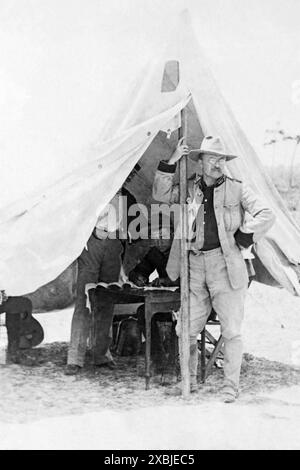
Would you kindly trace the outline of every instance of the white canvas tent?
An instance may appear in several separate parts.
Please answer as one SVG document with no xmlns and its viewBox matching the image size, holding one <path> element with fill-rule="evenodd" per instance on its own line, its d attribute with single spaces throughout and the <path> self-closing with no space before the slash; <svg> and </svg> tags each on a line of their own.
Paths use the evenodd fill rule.
<svg viewBox="0 0 300 470">
<path fill-rule="evenodd" d="M 132 190 L 139 201 L 151 203 L 151 189 L 154 172 L 160 158 L 168 158 L 176 143 L 176 132 L 168 139 L 162 130 L 168 128 L 183 108 L 187 106 L 188 120 L 188 143 L 191 147 L 198 146 L 204 134 L 221 136 L 231 152 L 240 156 L 227 166 L 231 175 L 248 182 L 256 192 L 265 197 L 277 216 L 276 222 L 266 238 L 257 244 L 256 251 L 261 263 L 275 280 L 293 294 L 300 295 L 300 288 L 294 268 L 300 263 L 300 232 L 268 176 L 264 172 L 261 163 L 221 94 L 210 71 L 208 63 L 195 38 L 188 16 L 185 12 L 180 18 L 177 30 L 130 92 L 126 94 L 125 100 L 107 124 L 101 143 L 96 144 L 88 162 L 70 174 L 60 177 L 56 183 L 43 191 L 2 210 L 0 216 L 0 288 L 6 289 L 8 295 L 22 295 L 32 291 L 54 279 L 76 259 L 82 250 L 96 222 L 98 215 L 122 184 L 137 161 L 141 162 L 142 170 L 132 183 Z M 175 91 L 163 93 L 161 88 L 166 63 L 171 60 L 179 62 L 180 81 Z"/>
</svg>

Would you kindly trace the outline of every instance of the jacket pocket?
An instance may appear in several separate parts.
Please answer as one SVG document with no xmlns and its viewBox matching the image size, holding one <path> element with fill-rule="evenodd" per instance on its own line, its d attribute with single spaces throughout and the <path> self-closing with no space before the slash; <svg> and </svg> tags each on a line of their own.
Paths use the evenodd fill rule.
<svg viewBox="0 0 300 470">
<path fill-rule="evenodd" d="M 223 212 L 225 229 L 228 231 L 236 231 L 240 226 L 242 221 L 240 204 L 239 202 L 236 202 L 232 203 L 228 203 L 224 204 L 224 214 Z"/>
<path fill-rule="evenodd" d="M 239 251 L 234 250 L 228 260 L 227 264 L 228 266 L 230 282 L 233 288 L 236 289 L 244 287 L 247 285 L 249 280 L 245 261 Z"/>
</svg>

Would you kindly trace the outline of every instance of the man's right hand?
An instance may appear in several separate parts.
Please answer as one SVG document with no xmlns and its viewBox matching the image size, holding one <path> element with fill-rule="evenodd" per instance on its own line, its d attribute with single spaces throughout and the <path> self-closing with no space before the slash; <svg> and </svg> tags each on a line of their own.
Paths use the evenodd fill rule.
<svg viewBox="0 0 300 470">
<path fill-rule="evenodd" d="M 151 286 L 156 287 L 175 287 L 173 286 L 179 287 L 179 280 L 173 281 L 168 277 L 159 277 L 157 278 L 156 278 L 152 281 Z"/>
<path fill-rule="evenodd" d="M 184 142 L 184 138 L 182 137 L 178 142 L 178 143 L 175 150 L 170 159 L 167 163 L 170 164 L 174 164 L 184 156 L 188 155 L 189 151 L 188 147 Z"/>
<path fill-rule="evenodd" d="M 129 273 L 128 278 L 129 280 L 137 286 L 140 287 L 144 287 L 147 285 L 148 281 L 148 279 L 141 274 L 133 270 Z"/>
</svg>

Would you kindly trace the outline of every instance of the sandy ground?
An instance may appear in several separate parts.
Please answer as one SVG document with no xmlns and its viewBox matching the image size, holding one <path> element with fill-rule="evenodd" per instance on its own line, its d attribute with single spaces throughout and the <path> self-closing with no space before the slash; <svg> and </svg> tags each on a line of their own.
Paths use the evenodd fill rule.
<svg viewBox="0 0 300 470">
<path fill-rule="evenodd" d="M 39 365 L 32 367 L 13 365 L 0 367 L 0 449 L 221 449 L 300 449 L 300 299 L 291 296 L 288 292 L 254 283 L 250 288 L 247 301 L 244 328 L 245 350 L 241 376 L 241 396 L 234 405 L 226 405 L 221 402 L 219 390 L 222 382 L 222 370 L 215 368 L 205 385 L 188 401 L 166 395 L 171 386 L 162 386 L 157 377 L 153 378 L 149 392 L 145 390 L 143 377 L 136 376 L 136 358 L 117 357 L 118 367 L 113 371 L 103 369 L 96 371 L 89 365 L 78 377 L 65 377 L 64 372 L 72 309 L 37 316 L 45 331 L 45 342 L 31 353 L 39 358 Z"/>
</svg>

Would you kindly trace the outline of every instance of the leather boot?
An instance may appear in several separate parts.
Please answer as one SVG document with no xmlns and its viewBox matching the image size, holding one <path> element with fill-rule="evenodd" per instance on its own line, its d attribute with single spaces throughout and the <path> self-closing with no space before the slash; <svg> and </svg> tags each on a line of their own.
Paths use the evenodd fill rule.
<svg viewBox="0 0 300 470">
<path fill-rule="evenodd" d="M 13 341 L 10 337 L 10 341 L 9 341 L 7 346 L 6 361 L 7 364 L 19 364 L 20 362 L 20 354 L 19 343 L 19 339 L 13 339 Z"/>
</svg>

